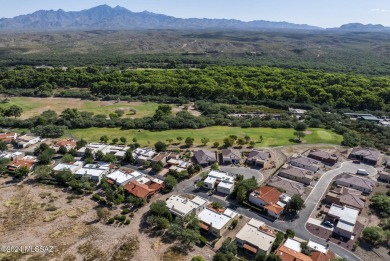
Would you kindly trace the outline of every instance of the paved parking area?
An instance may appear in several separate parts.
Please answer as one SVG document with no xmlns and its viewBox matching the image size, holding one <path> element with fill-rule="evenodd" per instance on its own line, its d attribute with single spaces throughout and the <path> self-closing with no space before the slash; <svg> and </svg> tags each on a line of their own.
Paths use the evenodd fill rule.
<svg viewBox="0 0 390 261">
<path fill-rule="evenodd" d="M 244 179 L 248 179 L 253 177 L 254 176 L 258 181 L 259 183 L 263 178 L 263 176 L 260 171 L 255 169 L 244 167 L 226 166 L 219 166 L 219 169 L 222 171 L 227 172 L 233 174 L 239 174 L 244 176 Z"/>
</svg>

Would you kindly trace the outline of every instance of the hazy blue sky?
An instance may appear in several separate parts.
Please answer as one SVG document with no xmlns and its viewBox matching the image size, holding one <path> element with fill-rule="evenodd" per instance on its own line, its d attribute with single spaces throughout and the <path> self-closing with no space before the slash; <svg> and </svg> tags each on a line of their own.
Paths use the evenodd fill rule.
<svg viewBox="0 0 390 261">
<path fill-rule="evenodd" d="M 193 17 L 198 18 L 232 18 L 246 21 L 255 20 L 286 21 L 296 23 L 303 23 L 325 27 L 335 27 L 345 23 L 355 22 L 368 23 L 380 23 L 390 27 L 390 0 L 0 0 L 0 17 L 12 17 L 17 15 L 30 13 L 40 9 L 62 9 L 66 11 L 73 11 L 85 9 L 102 4 L 107 4 L 111 6 L 119 5 L 136 12 L 145 10 L 183 18 Z"/>
</svg>

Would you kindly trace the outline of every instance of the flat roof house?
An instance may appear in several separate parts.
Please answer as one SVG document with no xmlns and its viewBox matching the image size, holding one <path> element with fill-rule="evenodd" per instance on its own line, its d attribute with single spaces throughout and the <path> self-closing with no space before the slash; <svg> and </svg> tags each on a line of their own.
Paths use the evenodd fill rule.
<svg viewBox="0 0 390 261">
<path fill-rule="evenodd" d="M 126 191 L 130 194 L 136 197 L 146 199 L 150 198 L 155 194 L 162 189 L 163 185 L 163 181 L 155 178 L 151 178 L 144 176 L 143 176 L 135 180 L 132 180 L 125 185 L 125 191 Z"/>
<path fill-rule="evenodd" d="M 229 194 L 233 192 L 234 188 L 234 177 L 226 173 L 213 170 L 211 170 L 208 175 L 208 176 L 204 181 L 204 187 L 209 188 L 207 189 L 212 189 L 216 188 L 218 192 L 226 194 Z"/>
<path fill-rule="evenodd" d="M 100 183 L 102 177 L 106 175 L 110 170 L 110 168 L 109 164 L 97 163 L 93 164 L 86 164 L 86 165 L 75 172 L 75 176 L 80 177 L 86 177 L 92 181 L 98 183 Z"/>
<path fill-rule="evenodd" d="M 252 218 L 236 235 L 236 241 L 238 246 L 255 255 L 259 254 L 263 254 L 267 255 L 271 252 L 272 246 L 276 238 L 274 234 L 265 226 L 265 223 L 256 219 Z"/>
<path fill-rule="evenodd" d="M 18 147 L 26 148 L 37 143 L 41 141 L 40 137 L 33 136 L 29 135 L 22 135 L 24 136 L 20 136 L 16 139 L 18 143 Z"/>
<path fill-rule="evenodd" d="M 84 147 L 80 148 L 77 152 L 77 155 L 81 157 L 84 156 L 85 152 L 87 149 L 90 150 L 93 155 L 98 151 L 102 151 L 107 145 L 102 143 L 89 143 Z"/>
<path fill-rule="evenodd" d="M 194 151 L 194 157 L 197 163 L 203 166 L 211 165 L 212 164 L 217 162 L 216 153 L 208 150 L 202 149 L 203 150 Z"/>
<path fill-rule="evenodd" d="M 128 146 L 118 145 L 108 145 L 102 148 L 104 149 L 101 150 L 103 154 L 113 154 L 116 158 L 121 159 L 124 157 L 126 152 L 129 148 Z"/>
<path fill-rule="evenodd" d="M 379 151 L 371 149 L 365 148 L 353 148 L 349 156 L 350 159 L 356 159 L 361 161 L 367 164 L 375 165 L 380 161 L 381 157 L 381 155 Z"/>
<path fill-rule="evenodd" d="M 305 169 L 289 166 L 286 168 L 282 168 L 278 174 L 279 176 L 295 181 L 300 182 L 306 185 L 310 185 L 313 180 L 314 176 L 314 173 L 311 171 Z"/>
<path fill-rule="evenodd" d="M 321 161 L 325 163 L 332 164 L 332 165 L 336 163 L 338 160 L 338 155 L 334 153 L 330 153 L 322 150 L 320 150 L 314 149 L 316 150 L 311 150 L 308 155 L 308 157 L 313 159 Z"/>
<path fill-rule="evenodd" d="M 346 174 L 341 177 L 336 179 L 335 181 L 336 185 L 354 189 L 362 192 L 368 194 L 372 192 L 374 187 L 375 187 L 375 182 L 369 179 L 359 177 L 352 175 Z"/>
<path fill-rule="evenodd" d="M 241 154 L 240 150 L 235 149 L 231 148 L 226 148 L 228 149 L 222 149 L 222 162 L 225 163 L 230 163 L 239 164 L 241 159 Z"/>
<path fill-rule="evenodd" d="M 270 153 L 261 151 L 253 150 L 254 151 L 250 152 L 247 158 L 247 162 L 251 164 L 253 164 L 257 166 L 264 167 L 265 162 L 271 157 Z"/>
<path fill-rule="evenodd" d="M 119 169 L 107 175 L 107 182 L 111 184 L 114 184 L 119 186 L 123 186 L 132 180 L 135 180 L 141 177 L 143 175 L 140 172 L 129 169 Z"/>
<path fill-rule="evenodd" d="M 166 204 L 169 209 L 174 216 L 184 217 L 190 214 L 194 214 L 196 215 L 206 208 L 208 204 L 208 200 L 199 196 L 185 195 L 186 196 L 178 195 L 173 195 L 167 199 Z"/>
<path fill-rule="evenodd" d="M 282 189 L 286 192 L 285 193 L 291 196 L 295 195 L 296 194 L 302 195 L 305 191 L 304 185 L 303 184 L 298 182 L 294 182 L 290 180 L 281 178 L 282 177 L 275 176 L 268 182 L 268 186 L 269 186 Z"/>
<path fill-rule="evenodd" d="M 315 160 L 301 156 L 296 156 L 298 157 L 293 157 L 288 160 L 288 163 L 293 166 L 300 168 L 301 168 L 315 172 L 316 172 L 320 169 L 318 163 L 319 165 L 319 162 Z"/>
<path fill-rule="evenodd" d="M 153 149 L 149 148 L 136 148 L 133 152 L 133 158 L 140 164 L 144 164 L 145 161 L 148 161 L 153 158 L 156 153 Z"/>
<path fill-rule="evenodd" d="M 353 236 L 355 227 L 359 213 L 359 210 L 357 209 L 346 206 L 341 206 L 336 204 L 332 204 L 328 212 L 328 217 L 332 218 L 337 221 L 338 221 L 335 227 L 334 228 L 333 232 L 342 236 L 346 238 L 350 238 Z"/>
<path fill-rule="evenodd" d="M 282 193 L 275 188 L 268 186 L 264 186 L 260 187 L 254 191 L 249 195 L 249 202 L 250 202 L 255 205 L 260 207 L 266 209 L 268 214 L 269 215 L 275 218 L 279 218 L 279 217 L 282 213 L 284 209 L 285 204 L 280 201 L 281 196 L 282 197 L 283 193 Z"/>
<path fill-rule="evenodd" d="M 203 230 L 208 232 L 217 237 L 221 237 L 234 220 L 238 219 L 238 213 L 232 210 L 227 208 L 222 211 L 209 208 L 205 208 L 205 209 L 201 211 L 198 215 L 198 217 L 201 222 L 200 226 Z"/>
<path fill-rule="evenodd" d="M 61 163 L 57 165 L 53 168 L 54 173 L 58 173 L 59 171 L 68 170 L 73 174 L 74 174 L 80 169 L 83 167 L 84 163 L 83 161 L 75 161 L 77 162 L 69 163 Z"/>
</svg>

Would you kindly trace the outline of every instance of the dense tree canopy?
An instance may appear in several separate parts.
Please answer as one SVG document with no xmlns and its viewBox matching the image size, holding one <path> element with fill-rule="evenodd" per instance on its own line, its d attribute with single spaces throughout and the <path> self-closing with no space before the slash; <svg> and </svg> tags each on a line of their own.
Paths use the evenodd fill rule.
<svg viewBox="0 0 390 261">
<path fill-rule="evenodd" d="M 0 72 L 0 84 L 3 88 L 3 92 L 10 93 L 18 92 L 28 96 L 37 96 L 51 93 L 52 88 L 59 88 L 78 87 L 87 89 L 94 95 L 102 97 L 106 95 L 136 96 L 149 95 L 156 96 L 187 97 L 193 99 L 266 100 L 285 101 L 301 103 L 327 105 L 338 108 L 348 108 L 358 110 L 380 110 L 390 103 L 390 79 L 383 77 L 370 77 L 348 74 L 328 73 L 312 70 L 285 69 L 266 67 L 209 66 L 203 69 L 193 70 L 180 69 L 172 70 L 131 70 L 103 69 L 95 67 L 93 71 L 88 68 L 71 68 L 67 70 L 57 69 L 36 69 L 29 67 L 19 67 Z M 156 115 L 156 120 L 170 112 L 169 108 L 161 108 Z"/>
</svg>

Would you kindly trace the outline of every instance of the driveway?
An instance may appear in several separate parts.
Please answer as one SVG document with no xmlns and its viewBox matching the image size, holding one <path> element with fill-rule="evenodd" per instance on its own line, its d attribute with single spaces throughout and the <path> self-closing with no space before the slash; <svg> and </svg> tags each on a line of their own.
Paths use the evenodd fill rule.
<svg viewBox="0 0 390 261">
<path fill-rule="evenodd" d="M 234 209 L 239 213 L 250 218 L 255 218 L 261 220 L 271 227 L 285 231 L 288 229 L 293 229 L 298 237 L 308 240 L 311 239 L 321 244 L 325 245 L 329 244 L 330 248 L 333 252 L 349 261 L 361 261 L 361 259 L 349 251 L 332 242 L 328 241 L 309 232 L 306 228 L 306 224 L 308 221 L 312 212 L 315 208 L 317 204 L 323 197 L 327 188 L 335 177 L 345 172 L 350 173 L 356 173 L 357 168 L 365 168 L 372 176 L 374 172 L 373 167 L 362 164 L 355 164 L 351 162 L 343 162 L 339 168 L 328 171 L 322 175 L 308 197 L 305 202 L 306 208 L 300 211 L 298 217 L 294 220 L 290 222 L 280 221 L 272 221 L 264 218 L 251 209 L 242 205 L 237 205 L 237 202 L 224 197 L 213 195 L 208 195 L 206 191 L 198 190 L 194 184 L 196 180 L 201 178 L 198 176 L 193 177 L 178 184 L 174 191 L 177 193 L 190 193 L 198 195 L 208 199 L 208 200 L 221 202 L 224 206 Z M 261 173 L 256 170 L 246 168 L 232 167 L 224 167 L 220 167 L 221 170 L 233 173 L 232 170 L 239 171 L 238 174 L 249 173 L 250 177 L 257 172 L 257 177 L 262 178 Z M 245 170 L 250 170 L 250 172 L 243 171 Z"/>
<path fill-rule="evenodd" d="M 321 220 L 316 219 L 312 218 L 309 218 L 307 222 L 308 223 L 313 224 L 317 226 L 323 227 L 325 229 L 329 229 L 327 230 L 333 231 L 334 229 L 335 228 L 331 228 L 323 225 Z"/>
<path fill-rule="evenodd" d="M 298 237 L 308 240 L 311 239 L 317 242 L 325 245 L 329 244 L 330 248 L 333 252 L 349 261 L 360 261 L 361 259 L 349 251 L 332 242 L 330 242 L 309 232 L 306 228 L 306 224 L 309 219 L 312 212 L 315 208 L 317 204 L 323 197 L 327 188 L 335 177 L 345 172 L 348 173 L 356 173 L 357 168 L 365 168 L 370 173 L 375 173 L 372 167 L 361 164 L 355 164 L 351 162 L 343 162 L 339 168 L 331 170 L 323 174 L 318 181 L 305 202 L 306 208 L 300 211 L 298 216 L 296 219 L 289 222 L 281 221 L 271 221 L 260 216 L 249 208 L 242 205 L 237 206 L 235 202 L 228 199 L 224 199 L 224 206 L 234 206 L 237 212 L 250 218 L 255 218 L 261 220 L 271 227 L 285 231 L 288 229 L 293 229 Z M 216 200 L 222 203 L 220 198 L 217 199 L 215 196 L 208 196 L 206 193 L 198 192 L 211 200 Z M 193 193 L 197 194 L 197 191 L 193 187 L 185 189 L 189 193 Z"/>
<path fill-rule="evenodd" d="M 350 161 L 348 161 L 342 163 L 340 168 L 338 168 L 343 170 L 343 172 L 349 173 L 356 174 L 357 170 L 360 169 L 364 169 L 369 173 L 368 177 L 372 177 L 378 174 L 377 169 L 372 166 L 364 164 L 357 164 Z"/>
<path fill-rule="evenodd" d="M 255 177 L 258 181 L 259 183 L 263 178 L 263 176 L 260 171 L 259 171 L 255 169 L 244 167 L 226 166 L 219 166 L 219 169 L 224 172 L 226 172 L 237 175 L 238 174 L 243 175 L 244 177 L 244 179 L 249 179 L 253 177 Z"/>
<path fill-rule="evenodd" d="M 306 239 L 311 238 L 320 243 L 325 244 L 330 244 L 330 249 L 338 255 L 345 258 L 349 261 L 359 260 L 361 259 L 349 251 L 341 247 L 336 244 L 328 242 L 324 239 L 316 236 L 307 231 L 306 227 L 306 223 L 309 219 L 311 214 L 315 208 L 318 202 L 320 202 L 328 187 L 334 178 L 340 174 L 345 173 L 356 173 L 357 169 L 364 166 L 367 171 L 371 174 L 375 172 L 371 166 L 364 165 L 360 164 L 355 164 L 349 161 L 347 162 L 343 162 L 339 168 L 331 170 L 323 174 L 313 189 L 311 193 L 308 197 L 305 202 L 306 208 L 299 212 L 299 217 L 295 220 L 291 222 L 275 223 L 274 227 L 285 230 L 288 228 L 295 230 L 297 236 Z"/>
</svg>

